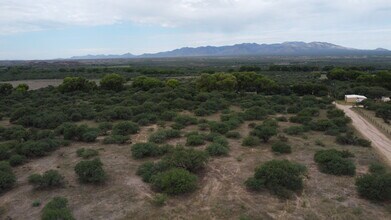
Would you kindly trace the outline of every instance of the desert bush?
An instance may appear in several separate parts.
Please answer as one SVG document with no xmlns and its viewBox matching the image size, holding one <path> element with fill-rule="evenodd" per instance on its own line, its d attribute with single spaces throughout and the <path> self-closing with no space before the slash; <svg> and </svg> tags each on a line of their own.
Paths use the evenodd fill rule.
<svg viewBox="0 0 391 220">
<path fill-rule="evenodd" d="M 16 181 L 16 177 L 11 168 L 9 164 L 10 163 L 8 163 L 4 161 L 0 161 L 0 193 L 2 193 L 10 189 L 15 185 Z"/>
<path fill-rule="evenodd" d="M 57 149 L 61 146 L 65 146 L 63 145 L 67 143 L 56 139 L 42 139 L 44 140 L 34 141 L 27 141 L 17 146 L 16 151 L 18 154 L 26 156 L 28 158 L 46 156 L 48 153 Z"/>
<path fill-rule="evenodd" d="M 306 124 L 307 124 L 312 121 L 312 118 L 308 116 L 293 116 L 289 118 L 289 121 L 293 123 Z"/>
<path fill-rule="evenodd" d="M 211 132 L 213 132 L 222 134 L 226 134 L 229 130 L 229 127 L 224 123 L 217 122 L 211 121 L 210 123 L 209 121 L 209 125 Z"/>
<path fill-rule="evenodd" d="M 299 111 L 297 115 L 300 116 L 312 117 L 320 115 L 319 114 L 319 110 L 318 108 L 314 108 L 310 107 L 312 108 L 305 108 L 300 111 Z"/>
<path fill-rule="evenodd" d="M 131 149 L 132 155 L 134 158 L 139 159 L 147 157 L 151 157 L 160 156 L 168 152 L 168 148 L 166 147 L 159 147 L 157 144 L 149 142 L 147 143 L 137 143 L 133 145 L 132 145 Z"/>
<path fill-rule="evenodd" d="M 229 148 L 223 145 L 217 143 L 213 143 L 209 145 L 208 145 L 206 149 L 206 150 L 210 156 L 223 156 L 228 155 L 229 149 Z"/>
<path fill-rule="evenodd" d="M 166 111 L 162 113 L 160 118 L 165 121 L 172 121 L 177 115 L 177 113 L 173 111 Z"/>
<path fill-rule="evenodd" d="M 5 144 L 0 144 L 0 160 L 5 160 L 9 159 L 11 155 L 12 143 L 3 143 Z"/>
<path fill-rule="evenodd" d="M 143 181 L 149 183 L 151 182 L 153 176 L 170 168 L 170 164 L 167 163 L 162 161 L 160 161 L 155 163 L 153 162 L 148 162 L 144 163 L 138 167 L 138 169 L 136 173 L 137 175 L 141 176 Z"/>
<path fill-rule="evenodd" d="M 150 141 L 148 142 L 159 143 L 163 143 L 167 140 L 180 137 L 180 131 L 178 130 L 172 129 L 169 129 L 165 130 L 159 130 L 156 132 L 150 135 L 148 140 Z"/>
<path fill-rule="evenodd" d="M 84 161 L 79 162 L 75 167 L 75 171 L 78 176 L 80 182 L 85 183 L 103 183 L 107 178 L 105 171 L 104 171 L 102 162 L 98 158 L 96 159 Z"/>
<path fill-rule="evenodd" d="M 82 141 L 87 142 L 94 142 L 96 139 L 99 133 L 96 131 L 87 131 L 89 132 L 85 132 L 82 136 Z"/>
<path fill-rule="evenodd" d="M 331 118 L 335 118 L 344 117 L 345 115 L 345 114 L 342 110 L 336 109 L 330 109 L 332 110 L 328 110 L 327 113 L 327 117 L 331 119 Z"/>
<path fill-rule="evenodd" d="M 370 200 L 379 201 L 387 201 L 391 200 L 391 174 L 389 173 L 372 173 L 370 174 L 366 174 L 361 176 L 357 178 L 355 184 L 358 192 L 362 197 Z"/>
<path fill-rule="evenodd" d="M 28 179 L 29 183 L 33 185 L 36 189 L 45 189 L 57 187 L 60 187 L 64 185 L 64 177 L 56 170 L 49 170 L 42 174 L 34 174 L 30 175 Z"/>
<path fill-rule="evenodd" d="M 100 124 L 99 122 L 98 128 L 100 132 L 101 135 L 106 135 L 108 131 L 112 129 L 113 126 L 112 123 L 108 122 L 101 122 Z"/>
<path fill-rule="evenodd" d="M 78 156 L 83 158 L 84 159 L 88 159 L 92 157 L 96 156 L 100 153 L 96 150 L 94 149 L 90 149 L 80 148 L 82 149 L 78 149 L 76 152 Z"/>
<path fill-rule="evenodd" d="M 259 138 L 263 140 L 264 143 L 268 142 L 271 137 L 277 135 L 277 129 L 275 126 L 263 125 L 259 125 L 254 128 L 254 129 L 250 134 Z"/>
<path fill-rule="evenodd" d="M 115 135 L 120 135 L 124 136 L 132 134 L 136 134 L 139 130 L 139 125 L 133 122 L 125 121 L 124 122 L 120 122 L 117 124 L 113 126 L 113 131 L 111 132 Z"/>
<path fill-rule="evenodd" d="M 197 133 L 191 133 L 187 135 L 186 144 L 186 145 L 191 146 L 197 146 L 202 145 L 206 142 L 205 141 L 204 135 Z"/>
<path fill-rule="evenodd" d="M 346 151 L 340 151 L 333 149 L 329 149 L 331 150 L 321 150 L 315 153 L 314 159 L 317 164 L 318 162 L 318 166 L 321 172 L 329 174 L 338 175 L 348 175 L 352 176 L 355 175 L 355 170 L 356 168 L 353 162 L 349 159 L 348 158 L 353 156 L 350 152 Z"/>
<path fill-rule="evenodd" d="M 291 135 L 296 135 L 301 134 L 309 130 L 308 129 L 306 126 L 292 126 L 290 127 L 289 127 L 285 129 L 284 130 L 285 133 Z"/>
<path fill-rule="evenodd" d="M 339 135 L 336 137 L 336 141 L 338 144 L 345 145 L 356 145 L 365 147 L 369 147 L 371 146 L 371 142 L 365 139 L 363 139 L 359 138 L 351 133 L 347 133 L 346 135 Z"/>
<path fill-rule="evenodd" d="M 9 159 L 9 164 L 12 166 L 16 166 L 24 164 L 27 160 L 27 158 L 25 156 L 17 154 L 12 155 Z"/>
<path fill-rule="evenodd" d="M 224 135 L 228 138 L 236 139 L 240 139 L 241 137 L 240 133 L 235 131 L 230 131 L 228 132 Z"/>
<path fill-rule="evenodd" d="M 110 135 L 112 136 L 105 137 L 103 141 L 103 144 L 123 144 L 125 143 L 130 139 L 129 136 L 119 135 Z"/>
<path fill-rule="evenodd" d="M 208 130 L 209 126 L 207 123 L 200 123 L 199 122 L 198 127 L 200 131 L 204 131 Z"/>
<path fill-rule="evenodd" d="M 325 119 L 321 119 L 314 122 L 310 123 L 310 126 L 312 130 L 317 131 L 324 131 L 335 128 L 336 126 L 331 120 Z"/>
<path fill-rule="evenodd" d="M 276 153 L 285 154 L 291 153 L 292 151 L 291 146 L 284 142 L 277 142 L 272 144 L 272 151 Z"/>
<path fill-rule="evenodd" d="M 69 208 L 68 207 L 68 201 L 66 198 L 60 197 L 54 197 L 50 202 L 46 204 L 42 211 L 42 220 L 75 220 Z"/>
<path fill-rule="evenodd" d="M 159 193 L 155 195 L 152 200 L 152 204 L 156 205 L 157 206 L 161 206 L 165 205 L 167 198 L 168 198 L 166 194 L 162 193 Z"/>
<path fill-rule="evenodd" d="M 253 177 L 249 177 L 251 178 L 248 178 L 245 182 L 246 187 L 251 190 L 255 191 L 259 191 L 265 188 L 265 181 L 262 179 L 257 179 Z"/>
<path fill-rule="evenodd" d="M 381 174 L 386 173 L 387 169 L 386 171 L 386 167 L 379 163 L 371 163 L 369 167 L 369 171 L 370 173 Z"/>
<path fill-rule="evenodd" d="M 197 176 L 184 169 L 180 168 L 172 168 L 172 169 L 156 174 L 152 179 L 152 185 L 158 190 L 171 195 L 176 195 L 194 191 L 197 186 Z"/>
<path fill-rule="evenodd" d="M 163 157 L 162 161 L 168 165 L 169 166 L 174 167 L 183 168 L 191 172 L 196 172 L 204 168 L 208 159 L 208 155 L 206 152 L 198 150 L 192 149 L 186 149 L 182 147 L 177 147 L 164 157 Z"/>
<path fill-rule="evenodd" d="M 186 115 L 179 115 L 174 118 L 174 122 L 179 125 L 185 127 L 190 125 L 194 125 L 197 124 L 197 119 L 194 117 L 193 117 Z"/>
<path fill-rule="evenodd" d="M 242 146 L 250 147 L 254 147 L 259 145 L 260 143 L 260 139 L 257 137 L 253 136 L 249 136 L 245 138 L 244 138 L 242 142 Z"/>
<path fill-rule="evenodd" d="M 229 142 L 228 141 L 224 136 L 220 135 L 216 136 L 215 136 L 212 141 L 213 143 L 222 145 L 223 146 L 228 147 Z"/>
<path fill-rule="evenodd" d="M 266 110 L 260 107 L 256 106 L 246 109 L 243 115 L 243 118 L 246 120 L 262 120 L 266 118 L 267 114 L 268 114 Z"/>
<path fill-rule="evenodd" d="M 303 187 L 303 176 L 306 171 L 306 167 L 300 164 L 288 161 L 289 160 L 271 160 L 256 168 L 255 172 L 254 177 L 250 178 L 245 182 L 248 188 L 254 190 L 259 190 L 263 188 L 266 188 L 270 190 L 274 193 L 282 197 L 288 197 L 292 191 L 300 191 Z"/>
<path fill-rule="evenodd" d="M 286 117 L 282 116 L 278 117 L 277 116 L 276 120 L 282 122 L 287 122 L 288 120 Z"/>
</svg>

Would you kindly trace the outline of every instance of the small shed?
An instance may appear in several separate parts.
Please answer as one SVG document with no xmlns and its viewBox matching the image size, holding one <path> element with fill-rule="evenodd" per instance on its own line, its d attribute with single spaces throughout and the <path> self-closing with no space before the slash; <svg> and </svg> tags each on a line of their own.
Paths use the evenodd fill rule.
<svg viewBox="0 0 391 220">
<path fill-rule="evenodd" d="M 367 97 L 361 95 L 357 95 L 353 94 L 351 95 L 345 95 L 345 102 L 350 103 L 358 103 L 362 102 L 362 101 L 367 99 Z"/>
</svg>

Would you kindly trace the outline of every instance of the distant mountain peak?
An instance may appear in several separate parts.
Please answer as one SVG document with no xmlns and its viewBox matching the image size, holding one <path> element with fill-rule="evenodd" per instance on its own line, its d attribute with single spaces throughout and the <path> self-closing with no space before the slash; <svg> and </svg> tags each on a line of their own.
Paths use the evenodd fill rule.
<svg viewBox="0 0 391 220">
<path fill-rule="evenodd" d="M 383 48 L 376 48 L 375 51 L 380 51 L 389 52 L 390 50 Z"/>
<path fill-rule="evenodd" d="M 307 43 L 300 41 L 288 41 L 288 42 L 269 44 L 244 43 L 226 46 L 213 46 L 189 47 L 185 47 L 173 50 L 151 54 L 143 54 L 138 56 L 128 53 L 121 55 L 98 55 L 76 56 L 70 59 L 111 59 L 144 58 L 182 57 L 221 56 L 221 57 L 228 56 L 305 56 L 331 56 L 354 55 L 391 55 L 391 51 L 381 48 L 373 50 L 362 50 L 346 47 L 326 42 L 320 42 L 316 41 Z"/>
</svg>

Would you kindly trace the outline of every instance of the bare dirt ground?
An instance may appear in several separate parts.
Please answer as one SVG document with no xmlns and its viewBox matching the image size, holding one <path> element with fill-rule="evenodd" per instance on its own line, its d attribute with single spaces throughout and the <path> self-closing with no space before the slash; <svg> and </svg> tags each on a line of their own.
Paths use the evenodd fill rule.
<svg viewBox="0 0 391 220">
<path fill-rule="evenodd" d="M 44 88 L 50 86 L 54 86 L 56 87 L 60 85 L 63 81 L 63 79 L 39 79 L 35 80 L 25 80 L 9 81 L 5 81 L 1 83 L 9 83 L 13 85 L 13 87 L 15 87 L 23 83 L 28 85 L 30 90 L 36 90 L 42 88 Z M 91 80 L 94 81 L 97 83 L 100 81 L 98 80 Z"/>
<path fill-rule="evenodd" d="M 352 124 L 361 134 L 372 142 L 372 146 L 377 150 L 388 164 L 391 165 L 391 140 L 377 128 L 363 117 L 351 109 L 351 106 L 336 104 L 337 108 L 338 108 L 344 111 L 346 115 L 350 117 L 352 120 Z"/>
<path fill-rule="evenodd" d="M 0 196 L 0 205 L 4 210 L 3 218 L 9 217 L 14 220 L 39 219 L 42 208 L 52 197 L 60 195 L 68 198 L 70 207 L 76 219 L 96 220 L 117 219 L 274 219 L 334 219 L 338 220 L 365 219 L 391 219 L 391 214 L 384 205 L 372 203 L 358 197 L 354 184 L 354 177 L 340 177 L 324 174 L 319 172 L 313 158 L 314 153 L 318 150 L 328 148 L 346 149 L 352 151 L 355 155 L 355 161 L 358 175 L 365 173 L 369 164 L 379 160 L 372 149 L 352 146 L 340 146 L 335 144 L 334 137 L 317 132 L 309 132 L 299 136 L 287 136 L 292 147 L 293 153 L 288 155 L 274 155 L 269 148 L 276 138 L 272 138 L 271 142 L 255 148 L 249 148 L 241 146 L 241 140 L 230 140 L 230 151 L 229 156 L 212 158 L 205 169 L 199 176 L 199 188 L 194 192 L 186 195 L 170 197 L 164 207 L 156 207 L 150 202 L 156 193 L 136 175 L 137 167 L 144 162 L 158 160 L 158 158 L 142 160 L 136 160 L 131 157 L 130 145 L 103 145 L 99 142 L 90 144 L 82 143 L 74 143 L 70 146 L 62 148 L 48 156 L 34 160 L 13 170 L 17 176 L 17 187 Z M 252 176 L 256 167 L 265 162 L 274 158 L 279 159 L 287 159 L 301 163 L 307 166 L 308 172 L 304 185 L 304 191 L 291 200 L 281 200 L 267 191 L 257 193 L 246 190 L 244 182 L 248 177 Z M 79 183 L 73 169 L 77 162 L 81 160 L 76 154 L 76 150 L 82 147 L 97 149 L 109 178 L 104 185 L 88 185 Z M 64 188 L 51 190 L 35 190 L 28 184 L 27 179 L 29 175 L 36 172 L 41 173 L 50 169 L 58 169 L 65 177 L 67 183 Z M 159 128 L 155 125 L 143 127 L 138 134 L 132 136 L 132 143 L 145 142 L 150 134 Z M 236 130 L 244 137 L 248 135 L 251 130 L 248 126 L 249 122 L 245 122 Z M 294 124 L 287 122 L 279 122 L 280 130 Z M 40 207 L 32 207 L 32 202 L 38 199 L 43 203 Z M 185 137 L 172 140 L 172 144 L 185 142 Z M 188 126 L 184 131 L 198 130 L 198 126 Z M 317 146 L 314 141 L 321 141 L 326 147 Z M 216 114 L 207 118 L 217 120 L 220 116 Z M 202 149 L 204 145 L 196 148 Z"/>
</svg>

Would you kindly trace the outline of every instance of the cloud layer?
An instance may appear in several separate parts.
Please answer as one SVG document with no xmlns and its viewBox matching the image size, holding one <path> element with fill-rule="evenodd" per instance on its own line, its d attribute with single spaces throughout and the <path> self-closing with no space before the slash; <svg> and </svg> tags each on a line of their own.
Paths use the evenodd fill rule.
<svg viewBox="0 0 391 220">
<path fill-rule="evenodd" d="M 0 33 L 5 34 L 60 28 L 71 26 L 91 26 L 106 25 L 130 22 L 142 25 L 156 25 L 164 27 L 177 27 L 205 31 L 240 31 L 254 28 L 273 29 L 285 28 L 302 30 L 307 29 L 333 29 L 346 27 L 355 28 L 365 27 L 375 29 L 382 25 L 387 25 L 391 19 L 391 0 L 342 0 L 338 1 L 322 0 L 166 0 L 162 1 L 152 0 L 71 0 L 63 1 L 41 0 L 0 0 Z"/>
<path fill-rule="evenodd" d="M 53 58 L 92 53 L 121 53 L 130 52 L 138 54 L 146 52 L 157 52 L 187 46 L 222 45 L 247 42 L 272 43 L 287 41 L 325 41 L 355 48 L 366 49 L 380 47 L 391 48 L 391 0 L 68 0 L 64 1 L 46 0 L 0 0 L 0 59 L 23 58 Z"/>
</svg>

